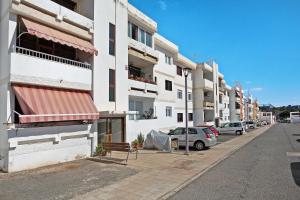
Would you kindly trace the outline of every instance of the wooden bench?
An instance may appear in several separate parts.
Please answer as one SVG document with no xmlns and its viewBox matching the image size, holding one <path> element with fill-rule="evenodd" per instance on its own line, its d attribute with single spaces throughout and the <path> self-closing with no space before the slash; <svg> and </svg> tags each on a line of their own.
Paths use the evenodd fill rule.
<svg viewBox="0 0 300 200">
<path fill-rule="evenodd" d="M 129 143 L 104 143 L 102 144 L 105 151 L 110 153 L 110 157 L 111 157 L 111 153 L 112 151 L 127 152 L 127 154 L 126 159 L 121 159 L 122 161 L 126 161 L 125 165 L 126 163 L 126 166 L 128 161 L 129 155 L 130 151 L 131 153 L 131 148 Z"/>
</svg>

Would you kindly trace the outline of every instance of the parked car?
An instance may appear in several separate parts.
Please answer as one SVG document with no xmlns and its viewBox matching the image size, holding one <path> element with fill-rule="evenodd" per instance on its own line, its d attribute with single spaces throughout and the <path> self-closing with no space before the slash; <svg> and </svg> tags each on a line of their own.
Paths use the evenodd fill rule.
<svg viewBox="0 0 300 200">
<path fill-rule="evenodd" d="M 214 134 L 209 128 L 203 127 L 190 127 L 192 128 L 188 128 L 189 138 L 189 145 L 190 147 L 194 147 L 199 151 L 208 148 L 217 144 L 217 139 Z M 179 146 L 186 146 L 186 141 L 185 128 L 179 127 L 174 130 L 170 131 L 169 136 L 173 139 L 178 139 Z"/>
<path fill-rule="evenodd" d="M 238 135 L 238 134 L 241 135 L 246 131 L 245 122 L 239 121 L 237 122 L 232 122 L 223 124 L 220 128 L 218 128 L 220 134 L 232 133 Z"/>
<path fill-rule="evenodd" d="M 217 138 L 219 136 L 219 132 L 214 126 L 204 125 L 199 125 L 201 126 L 196 126 L 198 127 L 209 128 L 215 135 Z"/>
<path fill-rule="evenodd" d="M 256 127 L 256 123 L 253 121 L 246 121 L 246 123 L 248 126 L 248 128 L 255 129 Z"/>
</svg>

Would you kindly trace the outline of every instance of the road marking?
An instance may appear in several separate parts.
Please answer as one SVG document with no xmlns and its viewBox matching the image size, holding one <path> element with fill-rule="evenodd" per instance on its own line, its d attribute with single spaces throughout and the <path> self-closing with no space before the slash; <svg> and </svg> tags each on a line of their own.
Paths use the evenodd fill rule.
<svg viewBox="0 0 300 200">
<path fill-rule="evenodd" d="M 288 152 L 286 153 L 288 157 L 300 157 L 300 152 Z"/>
</svg>

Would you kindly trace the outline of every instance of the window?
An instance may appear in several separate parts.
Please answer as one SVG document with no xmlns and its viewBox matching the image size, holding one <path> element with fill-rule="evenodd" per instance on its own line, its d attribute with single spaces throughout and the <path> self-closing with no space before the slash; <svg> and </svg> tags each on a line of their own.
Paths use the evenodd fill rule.
<svg viewBox="0 0 300 200">
<path fill-rule="evenodd" d="M 221 103 L 222 105 L 223 101 L 223 96 L 221 95 L 219 95 L 219 103 Z"/>
<path fill-rule="evenodd" d="M 69 9 L 73 11 L 75 11 L 77 4 L 74 2 L 70 0 L 50 0 L 60 5 Z"/>
<path fill-rule="evenodd" d="M 165 80 L 165 90 L 170 91 L 172 91 L 172 82 L 168 80 Z"/>
<path fill-rule="evenodd" d="M 182 99 L 182 90 L 180 90 L 178 89 L 177 93 L 177 97 L 178 99 Z"/>
<path fill-rule="evenodd" d="M 172 107 L 167 106 L 166 109 L 166 117 L 172 117 Z"/>
<path fill-rule="evenodd" d="M 172 65 L 172 57 L 171 57 L 167 55 L 165 55 L 165 63 L 169 65 Z"/>
<path fill-rule="evenodd" d="M 145 35 L 145 31 L 141 29 L 139 29 L 139 41 L 144 44 L 145 44 L 145 39 L 146 41 Z"/>
<path fill-rule="evenodd" d="M 152 48 L 153 46 L 153 42 L 152 35 L 136 25 L 131 23 L 132 22 L 128 22 L 128 37 L 129 37 L 146 45 Z"/>
<path fill-rule="evenodd" d="M 192 93 L 188 93 L 188 101 L 192 101 Z"/>
<path fill-rule="evenodd" d="M 109 100 L 110 102 L 114 102 L 115 100 L 115 70 L 111 69 L 109 69 Z"/>
<path fill-rule="evenodd" d="M 190 134 L 197 135 L 197 130 L 193 128 L 188 128 L 189 135 Z"/>
<path fill-rule="evenodd" d="M 172 130 L 172 135 L 181 135 L 185 133 L 183 131 L 185 130 L 182 128 L 176 128 L 173 132 Z"/>
<path fill-rule="evenodd" d="M 115 25 L 110 23 L 109 24 L 109 54 L 114 56 L 115 54 Z"/>
<path fill-rule="evenodd" d="M 183 113 L 177 113 L 177 122 L 183 122 Z"/>
<path fill-rule="evenodd" d="M 146 44 L 147 46 L 152 48 L 152 42 L 153 44 L 152 39 L 152 35 L 150 33 L 146 32 Z"/>
<path fill-rule="evenodd" d="M 133 24 L 131 24 L 131 38 L 138 41 L 138 26 L 137 26 Z"/>
<path fill-rule="evenodd" d="M 193 113 L 189 113 L 188 115 L 188 119 L 189 121 L 193 121 Z"/>
<path fill-rule="evenodd" d="M 177 75 L 182 76 L 182 68 L 178 66 L 177 67 Z"/>
</svg>

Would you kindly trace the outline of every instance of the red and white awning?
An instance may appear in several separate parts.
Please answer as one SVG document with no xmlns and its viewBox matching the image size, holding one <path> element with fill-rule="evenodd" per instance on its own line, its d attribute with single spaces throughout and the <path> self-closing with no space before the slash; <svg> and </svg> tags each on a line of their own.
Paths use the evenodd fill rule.
<svg viewBox="0 0 300 200">
<path fill-rule="evenodd" d="M 47 122 L 62 121 L 92 120 L 96 120 L 99 118 L 99 114 L 94 104 L 89 92 L 83 91 L 64 89 L 52 88 L 36 86 L 28 85 L 13 85 L 12 87 L 16 95 L 18 101 L 22 110 L 23 114 L 19 116 L 21 123 Z"/>
<path fill-rule="evenodd" d="M 21 19 L 25 26 L 29 34 L 33 35 L 39 38 L 41 38 L 65 45 L 81 50 L 88 53 L 97 55 L 97 51 L 91 42 L 72 35 L 55 29 L 42 24 L 22 17 Z"/>
</svg>

